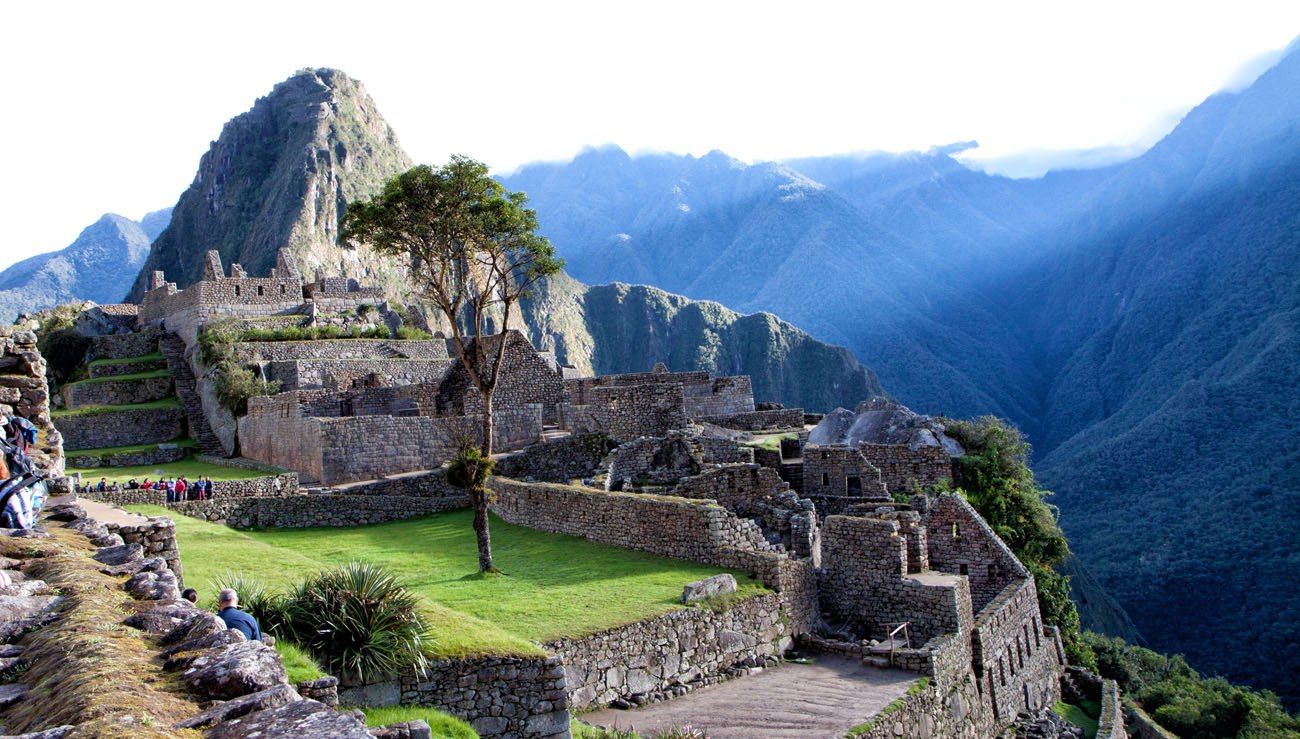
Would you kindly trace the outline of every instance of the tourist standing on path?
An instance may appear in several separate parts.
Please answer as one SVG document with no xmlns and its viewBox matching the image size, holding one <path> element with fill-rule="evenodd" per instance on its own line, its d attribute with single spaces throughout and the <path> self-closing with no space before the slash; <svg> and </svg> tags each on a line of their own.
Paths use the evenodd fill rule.
<svg viewBox="0 0 1300 739">
<path fill-rule="evenodd" d="M 183 475 L 178 478 L 176 485 L 177 501 L 182 502 L 188 500 L 187 493 L 188 485 Z"/>
<path fill-rule="evenodd" d="M 166 499 L 167 503 L 171 504 L 176 502 L 175 497 L 175 481 L 170 477 L 165 483 Z"/>
<path fill-rule="evenodd" d="M 219 610 L 218 615 L 228 628 L 237 630 L 244 634 L 250 641 L 262 639 L 262 634 L 258 623 L 255 618 L 238 608 L 238 596 L 235 590 L 227 588 L 221 590 L 219 594 Z"/>
</svg>

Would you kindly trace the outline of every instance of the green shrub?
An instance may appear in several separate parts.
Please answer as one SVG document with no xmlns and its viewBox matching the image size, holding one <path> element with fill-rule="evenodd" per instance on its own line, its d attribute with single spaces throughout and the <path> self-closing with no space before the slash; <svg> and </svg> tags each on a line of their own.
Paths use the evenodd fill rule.
<svg viewBox="0 0 1300 739">
<path fill-rule="evenodd" d="M 594 726 L 575 719 L 571 719 L 570 728 L 573 739 L 642 739 L 634 730 L 626 730 L 615 728 L 607 728 Z"/>
<path fill-rule="evenodd" d="M 222 406 L 236 416 L 246 415 L 248 400 L 255 396 L 277 394 L 280 385 L 279 381 L 267 381 L 260 378 L 251 370 L 238 364 L 233 360 L 227 360 L 216 368 L 215 386 L 218 399 Z"/>
<path fill-rule="evenodd" d="M 433 334 L 427 331 L 414 326 L 406 325 L 398 326 L 397 333 L 398 339 L 411 340 L 430 340 L 434 338 Z"/>
<path fill-rule="evenodd" d="M 304 647 L 323 664 L 328 671 L 344 680 L 362 683 L 413 670 L 421 674 L 427 664 L 425 654 L 430 645 L 429 630 L 418 608 L 417 598 L 398 582 L 385 568 L 365 563 L 352 563 L 311 577 L 292 589 L 285 597 L 283 630 L 286 637 Z"/>
</svg>

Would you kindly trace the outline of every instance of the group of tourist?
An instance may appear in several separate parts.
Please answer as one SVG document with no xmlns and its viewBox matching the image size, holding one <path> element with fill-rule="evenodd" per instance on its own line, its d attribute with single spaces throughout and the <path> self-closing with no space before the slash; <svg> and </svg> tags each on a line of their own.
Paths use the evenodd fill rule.
<svg viewBox="0 0 1300 739">
<path fill-rule="evenodd" d="M 162 478 L 155 481 L 145 478 L 142 483 L 131 477 L 124 485 L 117 483 L 110 483 L 103 476 L 96 485 L 89 482 L 82 486 L 79 492 L 86 493 L 98 491 L 103 492 L 119 489 L 132 490 L 165 490 L 167 504 L 190 501 L 204 501 L 213 495 L 214 481 L 208 477 L 201 477 L 192 483 L 183 476 Z"/>
<path fill-rule="evenodd" d="M 262 640 L 262 633 L 255 617 L 238 608 L 238 596 L 235 590 L 228 588 L 220 590 L 218 597 L 218 615 L 228 628 L 238 630 L 250 641 Z M 194 588 L 186 588 L 182 593 L 182 598 L 196 604 L 199 596 Z"/>
</svg>

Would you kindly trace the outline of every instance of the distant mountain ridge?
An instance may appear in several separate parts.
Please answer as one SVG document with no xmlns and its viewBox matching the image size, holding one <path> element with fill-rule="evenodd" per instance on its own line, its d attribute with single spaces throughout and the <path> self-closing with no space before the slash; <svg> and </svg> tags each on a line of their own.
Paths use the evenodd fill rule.
<svg viewBox="0 0 1300 739">
<path fill-rule="evenodd" d="M 821 157 L 774 164 L 742 164 L 716 152 L 704 157 L 657 155 L 632 158 L 615 149 L 587 152 L 568 163 L 525 166 L 502 181 L 527 192 L 573 273 L 589 279 L 642 281 L 698 299 L 716 299 L 742 311 L 770 310 L 819 338 L 848 346 L 899 400 L 921 412 L 966 416 L 990 412 L 1013 419 L 1035 443 L 1038 473 L 1053 487 L 1077 555 L 1159 650 L 1185 652 L 1200 668 L 1276 690 L 1300 706 L 1300 663 L 1293 657 L 1300 642 L 1300 592 L 1271 585 L 1284 579 L 1300 525 L 1280 512 L 1300 505 L 1300 464 L 1291 441 L 1300 421 L 1293 377 L 1300 354 L 1300 101 L 1300 54 L 1294 50 L 1245 89 L 1208 98 L 1159 143 L 1133 160 L 1093 170 L 1055 172 L 1029 181 L 971 171 L 944 149 L 900 155 Z M 1224 650 L 1205 634 L 1229 632 L 1243 624 L 1253 633 L 1251 650 Z"/>
<path fill-rule="evenodd" d="M 0 321 L 11 322 L 19 313 L 36 311 L 74 300 L 91 300 L 97 303 L 118 303 L 148 256 L 150 243 L 166 225 L 170 217 L 170 209 L 163 209 L 145 215 L 139 222 L 116 214 L 106 214 L 82 231 L 70 245 L 60 250 L 37 255 L 21 261 L 0 272 Z"/>
</svg>

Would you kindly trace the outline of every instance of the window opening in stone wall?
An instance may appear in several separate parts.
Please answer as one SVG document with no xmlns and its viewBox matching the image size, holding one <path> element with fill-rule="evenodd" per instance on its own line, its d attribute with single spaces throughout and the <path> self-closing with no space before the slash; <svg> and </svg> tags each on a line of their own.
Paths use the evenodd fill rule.
<svg viewBox="0 0 1300 739">
<path fill-rule="evenodd" d="M 286 286 L 284 284 L 280 284 L 279 288 L 280 290 L 280 294 L 282 295 L 286 294 L 287 290 Z"/>
<path fill-rule="evenodd" d="M 1029 635 L 1029 624 L 1022 624 L 1022 630 L 1024 633 L 1024 638 L 1027 652 L 1031 654 L 1033 653 L 1034 646 Z"/>
<path fill-rule="evenodd" d="M 235 285 L 234 288 L 234 294 L 236 297 L 240 297 L 241 293 L 241 288 L 239 285 Z"/>
<path fill-rule="evenodd" d="M 263 296 L 264 294 L 264 290 L 263 286 L 259 285 L 256 289 L 258 297 L 259 296 Z"/>
<path fill-rule="evenodd" d="M 1000 682 L 1003 687 L 1007 685 L 1005 661 L 1005 657 L 1000 657 L 998 661 Z"/>
<path fill-rule="evenodd" d="M 964 563 L 959 566 L 960 575 L 969 575 L 969 565 Z"/>
<path fill-rule="evenodd" d="M 825 487 L 825 486 L 829 486 L 829 477 L 828 473 L 822 473 L 821 478 L 821 485 Z"/>
<path fill-rule="evenodd" d="M 823 450 L 820 454 L 820 459 L 825 460 L 829 458 L 829 452 Z"/>
<path fill-rule="evenodd" d="M 862 494 L 862 487 L 861 478 L 856 476 L 851 476 L 847 478 L 846 483 L 847 495 L 860 497 Z"/>
<path fill-rule="evenodd" d="M 959 523 L 954 521 L 951 527 L 951 535 L 953 539 L 960 539 L 960 532 Z"/>
<path fill-rule="evenodd" d="M 1037 617 L 1035 617 L 1032 622 L 1034 627 L 1034 631 L 1035 641 L 1038 647 L 1041 648 L 1041 626 L 1038 621 Z"/>
</svg>

